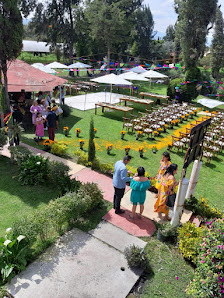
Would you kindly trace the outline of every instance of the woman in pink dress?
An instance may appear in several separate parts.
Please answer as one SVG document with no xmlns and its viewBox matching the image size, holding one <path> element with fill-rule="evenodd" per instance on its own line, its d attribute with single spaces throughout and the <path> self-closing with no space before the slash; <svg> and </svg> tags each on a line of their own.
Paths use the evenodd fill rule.
<svg viewBox="0 0 224 298">
<path fill-rule="evenodd" d="M 42 113 L 37 113 L 36 122 L 36 131 L 35 133 L 37 137 L 37 140 L 41 139 L 41 141 L 44 136 L 44 122 L 46 121 L 44 117 L 40 114 Z"/>
<path fill-rule="evenodd" d="M 32 114 L 32 122 L 35 126 L 36 122 L 36 121 L 37 113 L 43 112 L 42 111 L 42 110 L 40 106 L 39 107 L 37 101 L 34 101 L 33 105 L 30 107 L 30 111 Z"/>
</svg>

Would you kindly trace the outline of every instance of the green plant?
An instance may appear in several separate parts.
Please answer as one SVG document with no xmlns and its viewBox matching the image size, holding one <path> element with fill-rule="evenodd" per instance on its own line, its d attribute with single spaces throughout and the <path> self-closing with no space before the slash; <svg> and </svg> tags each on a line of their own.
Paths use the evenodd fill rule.
<svg viewBox="0 0 224 298">
<path fill-rule="evenodd" d="M 83 210 L 83 213 L 90 212 L 88 211 L 94 210 L 94 209 L 102 204 L 103 198 L 102 192 L 98 187 L 96 183 L 88 183 L 81 185 L 77 193 L 77 198 L 80 199 L 80 202 L 83 202 L 85 206 L 85 210 Z"/>
<path fill-rule="evenodd" d="M 84 165 L 88 167 L 91 167 L 92 166 L 92 162 L 89 162 L 88 159 L 88 155 L 84 152 L 79 150 L 79 151 L 74 152 L 74 154 L 78 157 L 77 159 L 77 163 L 80 164 Z"/>
<path fill-rule="evenodd" d="M 189 286 L 187 290 L 187 294 L 192 297 L 223 297 L 224 289 L 224 249 L 224 218 L 220 219 L 216 219 L 206 222 L 203 231 L 203 238 L 199 245 L 197 261 L 197 267 L 195 277 Z"/>
<path fill-rule="evenodd" d="M 126 259 L 128 263 L 129 267 L 138 267 L 143 269 L 147 271 L 149 268 L 149 261 L 147 256 L 144 250 L 144 248 L 141 248 L 134 245 L 131 246 L 126 248 L 125 247 L 124 254 Z"/>
<path fill-rule="evenodd" d="M 61 106 L 61 107 L 63 111 L 63 117 L 68 117 L 71 113 L 72 110 L 71 109 L 68 105 L 65 104 Z"/>
<path fill-rule="evenodd" d="M 168 222 L 163 224 L 159 226 L 159 232 L 165 237 L 171 239 L 171 238 L 173 239 L 177 237 L 178 236 L 178 232 L 177 227 L 171 226 L 172 225 Z"/>
<path fill-rule="evenodd" d="M 54 142 L 51 146 L 51 153 L 56 155 L 59 156 L 66 156 L 66 152 L 68 148 L 68 146 L 64 143 L 60 143 Z"/>
<path fill-rule="evenodd" d="M 95 139 L 94 124 L 93 117 L 91 117 L 89 133 L 89 138 L 88 155 L 88 161 L 93 162 L 93 161 L 95 158 L 95 146 L 94 137 Z"/>
<path fill-rule="evenodd" d="M 17 163 L 20 164 L 22 160 L 26 159 L 27 158 L 32 154 L 30 150 L 28 148 L 21 145 L 16 145 L 18 146 L 11 146 L 10 145 L 9 150 L 11 154 L 11 158 Z"/>
<path fill-rule="evenodd" d="M 19 180 L 24 185 L 44 184 L 48 180 L 49 168 L 48 170 L 49 159 L 46 159 L 39 155 L 31 155 L 27 157 L 25 156 L 24 156 L 19 166 L 19 176 L 18 174 Z"/>
<path fill-rule="evenodd" d="M 196 258 L 198 254 L 198 247 L 201 242 L 203 236 L 203 232 L 201 227 L 197 227 L 193 224 L 189 222 L 185 223 L 183 226 L 178 229 L 178 236 L 179 248 L 184 257 L 190 260 L 195 263 L 196 262 Z"/>
<path fill-rule="evenodd" d="M 5 128 L 0 128 L 0 148 L 7 144 L 8 139 L 7 134 Z"/>
<path fill-rule="evenodd" d="M 1 237 L 0 240 L 0 282 L 1 284 L 11 280 L 12 277 L 16 274 L 25 269 L 26 264 L 27 248 L 27 244 L 25 240 L 25 236 L 21 235 L 17 237 L 13 236 L 11 232 L 11 228 L 6 229 L 6 233 L 5 237 Z"/>
</svg>

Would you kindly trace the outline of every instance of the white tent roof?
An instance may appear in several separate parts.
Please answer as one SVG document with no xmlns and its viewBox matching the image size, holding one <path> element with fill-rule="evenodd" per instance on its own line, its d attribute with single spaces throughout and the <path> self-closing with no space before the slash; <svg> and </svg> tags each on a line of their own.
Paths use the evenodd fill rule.
<svg viewBox="0 0 224 298">
<path fill-rule="evenodd" d="M 23 40 L 23 46 L 22 51 L 31 52 L 38 52 L 49 53 L 50 51 L 50 45 L 47 45 L 47 42 L 42 42 L 27 40 Z"/>
<path fill-rule="evenodd" d="M 106 75 L 93 79 L 91 79 L 91 81 L 98 82 L 98 83 L 102 83 L 114 85 L 132 85 L 132 83 L 114 74 L 108 74 L 110 75 Z"/>
<path fill-rule="evenodd" d="M 133 81 L 137 80 L 135 81 L 144 81 L 148 82 L 149 80 L 138 74 L 131 71 L 129 72 L 123 73 L 119 75 L 118 76 L 118 77 L 129 80 Z"/>
<path fill-rule="evenodd" d="M 68 66 L 65 65 L 61 63 L 57 62 L 53 62 L 49 64 L 48 63 L 47 67 L 55 69 L 68 69 Z"/>
<path fill-rule="evenodd" d="M 75 69 L 79 68 L 83 68 L 83 69 L 87 68 L 91 68 L 93 66 L 90 66 L 90 65 L 79 62 L 75 62 L 77 63 L 74 63 L 68 66 L 68 68 L 72 69 L 73 68 L 77 68 Z"/>
<path fill-rule="evenodd" d="M 169 77 L 165 75 L 153 70 L 148 70 L 150 71 L 147 71 L 141 74 L 141 76 L 149 78 L 153 78 L 158 79 L 163 78 L 167 78 Z"/>
<path fill-rule="evenodd" d="M 133 68 L 129 71 L 131 71 L 136 73 L 140 73 L 138 74 L 143 73 L 147 71 L 141 66 L 137 66 Z"/>
<path fill-rule="evenodd" d="M 33 63 L 35 64 L 30 65 L 42 71 L 47 73 L 54 74 L 56 73 L 55 70 L 52 69 L 47 66 L 46 66 L 41 63 Z"/>
<path fill-rule="evenodd" d="M 209 108 L 214 108 L 220 105 L 223 105 L 223 102 L 217 100 L 205 98 L 202 98 L 197 101 L 197 102 L 204 106 L 208 107 Z"/>
</svg>

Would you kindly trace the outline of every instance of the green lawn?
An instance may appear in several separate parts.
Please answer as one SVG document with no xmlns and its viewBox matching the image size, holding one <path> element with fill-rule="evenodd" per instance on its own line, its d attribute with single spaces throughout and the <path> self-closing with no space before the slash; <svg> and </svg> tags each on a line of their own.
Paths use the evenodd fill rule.
<svg viewBox="0 0 224 298">
<path fill-rule="evenodd" d="M 83 111 L 72 109 L 72 114 L 67 118 L 61 118 L 59 130 L 56 135 L 56 140 L 60 142 L 65 142 L 68 146 L 68 152 L 71 157 L 75 159 L 75 151 L 79 150 L 79 139 L 83 139 L 85 142 L 84 149 L 87 153 L 88 146 L 89 126 L 91 116 L 94 116 L 94 125 L 97 130 L 95 141 L 96 145 L 96 155 L 101 161 L 106 163 L 111 162 L 115 163 L 118 160 L 124 156 L 124 149 L 125 145 L 130 145 L 132 149 L 131 149 L 130 153 L 133 158 L 130 165 L 136 168 L 139 166 L 144 166 L 151 176 L 155 175 L 158 169 L 162 153 L 167 149 L 167 142 L 170 142 L 170 136 L 182 127 L 180 126 L 175 128 L 164 133 L 155 140 L 147 140 L 145 136 L 140 140 L 136 142 L 134 134 L 126 134 L 124 140 L 120 140 L 120 132 L 122 129 L 122 113 L 113 111 L 102 114 L 99 108 L 96 116 L 93 111 L 95 110 Z M 198 196 L 202 195 L 203 197 L 208 198 L 210 203 L 224 209 L 224 205 L 222 199 L 224 191 L 224 181 L 223 177 L 224 167 L 224 154 L 220 154 L 217 159 L 215 157 L 209 165 L 204 162 L 195 194 Z M 179 167 L 179 173 L 177 178 L 180 178 L 180 174 L 183 163 L 185 153 L 179 152 L 179 153 L 174 149 L 171 153 L 172 162 L 177 163 Z M 26 132 L 23 136 L 22 140 L 29 144 L 43 149 L 42 145 L 37 145 L 33 140 L 34 135 L 33 132 Z M 139 156 L 138 147 L 143 145 L 146 151 L 142 160 Z M 106 147 L 110 143 L 114 144 L 110 156 L 106 152 Z M 65 137 L 63 133 L 63 126 L 69 126 L 69 136 Z M 160 149 L 157 154 L 153 154 L 151 149 L 153 145 L 157 145 L 158 149 Z M 143 107 L 140 105 L 134 105 L 136 115 L 139 110 L 143 111 Z M 81 128 L 81 133 L 79 138 L 76 137 L 75 128 Z M 189 178 L 192 166 L 188 168 L 187 177 Z M 184 126 L 194 120 L 183 123 Z M 45 131 L 45 135 L 47 138 L 47 134 Z"/>
<path fill-rule="evenodd" d="M 46 205 L 51 199 L 55 199 L 59 193 L 49 186 L 23 186 L 19 183 L 17 178 L 18 172 L 16 165 L 11 165 L 9 159 L 5 157 L 0 155 L 0 167 L 1 171 L 0 180 L 0 212 L 1 216 L 0 227 L 0 235 L 4 235 L 5 229 L 11 226 L 12 222 L 23 216 L 31 213 L 31 212 L 39 207 Z"/>
</svg>

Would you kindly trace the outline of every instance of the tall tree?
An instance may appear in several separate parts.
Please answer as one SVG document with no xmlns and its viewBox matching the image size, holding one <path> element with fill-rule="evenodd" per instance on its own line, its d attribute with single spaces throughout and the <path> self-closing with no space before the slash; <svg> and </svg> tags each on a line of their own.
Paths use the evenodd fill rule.
<svg viewBox="0 0 224 298">
<path fill-rule="evenodd" d="M 142 58 L 148 58 L 150 55 L 151 42 L 154 36 L 153 32 L 154 24 L 153 17 L 150 8 L 147 6 L 143 6 L 136 11 L 135 16 L 135 24 L 133 32 L 133 37 L 135 41 L 134 44 L 135 49 L 135 53 L 132 54 L 134 54 L 141 57 Z"/>
<path fill-rule="evenodd" d="M 222 67 L 224 67 L 224 22 L 222 14 L 220 7 L 218 7 L 216 13 L 215 29 L 214 32 L 212 45 L 211 50 L 211 58 L 212 76 L 217 80 L 221 79 L 220 78 L 220 74 L 219 72 Z"/>
<path fill-rule="evenodd" d="M 22 40 L 23 30 L 22 17 L 20 12 L 18 8 L 18 4 L 17 0 L 5 0 L 0 2 L 0 29 L 1 27 L 0 34 L 0 67 L 2 71 L 4 80 L 3 87 L 7 109 L 9 109 L 10 104 L 9 99 L 8 92 L 8 88 L 7 71 L 10 61 L 16 59 L 20 52 L 22 48 Z"/>
<path fill-rule="evenodd" d="M 166 34 L 163 39 L 166 41 L 169 41 L 174 42 L 175 38 L 175 29 L 173 25 L 169 25 L 166 30 Z"/>
<path fill-rule="evenodd" d="M 95 144 L 94 139 L 95 135 L 94 130 L 94 124 L 93 117 L 91 117 L 89 133 L 89 138 L 88 155 L 88 161 L 94 161 L 95 157 Z"/>
<path fill-rule="evenodd" d="M 33 11 L 36 5 L 37 0 L 18 0 L 18 5 L 21 12 L 25 18 L 29 15 L 31 11 Z"/>
<path fill-rule="evenodd" d="M 210 24 L 214 23 L 216 10 L 217 6 L 217 0 L 196 0 L 175 0 L 175 10 L 178 15 L 178 19 L 176 29 L 182 52 L 186 68 L 196 67 L 199 58 L 203 55 L 205 47 L 206 39 L 208 32 L 211 28 Z"/>
<path fill-rule="evenodd" d="M 77 9 L 80 0 L 50 0 L 45 6 L 41 3 L 37 4 L 35 15 L 32 21 L 33 26 L 35 27 L 35 31 L 37 35 L 41 36 L 43 33 L 47 35 L 49 43 L 53 46 L 55 46 L 59 43 L 64 43 L 64 52 L 69 56 L 72 62 L 73 51 L 75 39 L 75 29 L 74 25 L 75 13 Z"/>
</svg>

